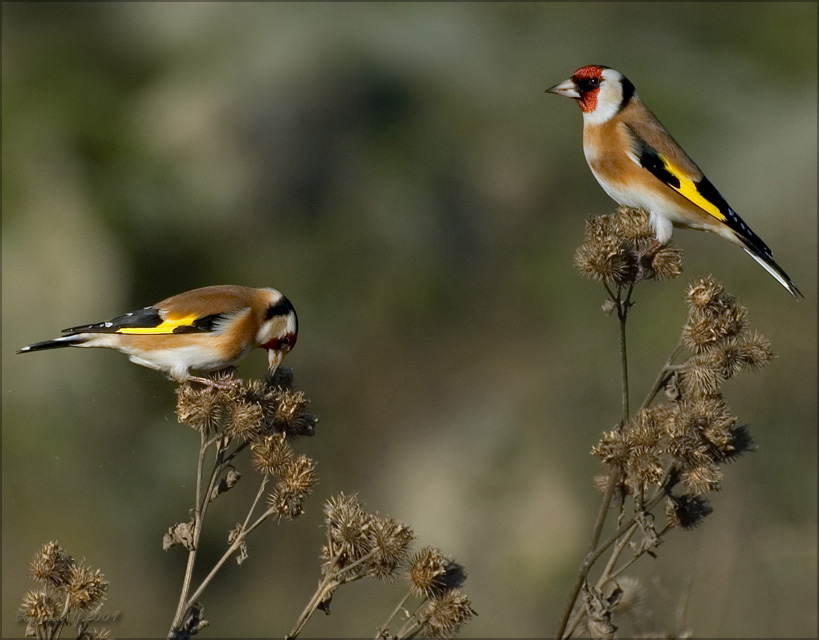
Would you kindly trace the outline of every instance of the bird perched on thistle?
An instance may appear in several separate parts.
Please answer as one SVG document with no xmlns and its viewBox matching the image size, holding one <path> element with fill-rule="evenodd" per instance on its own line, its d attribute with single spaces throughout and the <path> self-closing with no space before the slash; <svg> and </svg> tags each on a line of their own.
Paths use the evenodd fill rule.
<svg viewBox="0 0 819 640">
<path fill-rule="evenodd" d="M 545 91 L 576 99 L 583 114 L 583 142 L 585 157 L 595 177 L 607 194 L 619 204 L 647 211 L 658 242 L 664 244 L 670 239 L 673 226 L 687 227 L 716 233 L 742 248 L 795 297 L 802 295 L 790 278 L 775 261 L 769 248 L 728 204 L 695 163 L 691 160 L 637 95 L 633 84 L 618 71 L 604 66 L 592 65 L 581 67 L 568 79 Z"/>
<path fill-rule="evenodd" d="M 191 371 L 211 372 L 233 366 L 256 347 L 267 349 L 270 374 L 274 373 L 297 340 L 298 324 L 296 312 L 290 301 L 275 289 L 224 285 L 199 288 L 170 297 L 151 306 L 116 317 L 108 321 L 78 326 L 63 330 L 64 336 L 24 347 L 18 353 L 66 347 L 88 347 L 111 348 L 126 354 L 132 362 L 162 372 L 180 383 L 190 380 L 213 386 L 224 386 L 211 379 L 193 375 Z"/>
</svg>

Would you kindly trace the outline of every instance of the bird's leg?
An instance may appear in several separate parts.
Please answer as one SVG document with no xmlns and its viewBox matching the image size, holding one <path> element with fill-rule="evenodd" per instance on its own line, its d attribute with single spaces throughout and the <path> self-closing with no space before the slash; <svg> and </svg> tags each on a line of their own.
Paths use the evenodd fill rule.
<svg viewBox="0 0 819 640">
<path fill-rule="evenodd" d="M 232 389 L 240 384 L 239 380 L 233 377 L 223 380 L 216 380 L 209 378 L 197 376 L 189 375 L 186 380 L 197 382 L 201 384 L 214 387 L 219 389 L 226 390 Z"/>
</svg>

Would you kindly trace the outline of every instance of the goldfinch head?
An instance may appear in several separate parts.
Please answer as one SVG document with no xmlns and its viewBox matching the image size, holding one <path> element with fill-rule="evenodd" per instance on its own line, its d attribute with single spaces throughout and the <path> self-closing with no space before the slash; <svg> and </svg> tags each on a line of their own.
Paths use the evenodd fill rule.
<svg viewBox="0 0 819 640">
<path fill-rule="evenodd" d="M 615 115 L 636 95 L 633 84 L 618 71 L 601 65 L 590 65 L 579 68 L 569 79 L 545 90 L 549 92 L 576 99 L 583 113 L 585 121 L 589 123 L 603 123 Z"/>
<path fill-rule="evenodd" d="M 298 319 L 295 309 L 288 299 L 275 289 L 264 289 L 266 294 L 262 311 L 262 319 L 256 337 L 256 343 L 268 351 L 269 370 L 272 374 L 280 365 L 284 357 L 296 344 L 298 333 Z"/>
</svg>

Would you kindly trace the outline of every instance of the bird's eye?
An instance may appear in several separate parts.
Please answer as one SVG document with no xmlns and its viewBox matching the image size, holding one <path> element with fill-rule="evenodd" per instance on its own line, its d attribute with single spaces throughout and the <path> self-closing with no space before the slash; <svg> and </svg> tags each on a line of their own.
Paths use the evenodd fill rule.
<svg viewBox="0 0 819 640">
<path fill-rule="evenodd" d="M 588 82 L 590 86 L 595 87 L 599 86 L 600 81 L 599 78 L 593 77 L 588 79 Z"/>
<path fill-rule="evenodd" d="M 278 346 L 279 350 L 283 350 L 289 348 L 290 344 L 290 340 L 288 337 L 284 337 L 286 338 L 283 338 L 279 341 Z"/>
</svg>

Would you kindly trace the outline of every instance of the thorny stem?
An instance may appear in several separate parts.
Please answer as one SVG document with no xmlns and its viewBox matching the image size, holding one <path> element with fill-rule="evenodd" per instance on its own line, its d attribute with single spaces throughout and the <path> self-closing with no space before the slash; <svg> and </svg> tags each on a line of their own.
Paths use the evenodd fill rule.
<svg viewBox="0 0 819 640">
<path fill-rule="evenodd" d="M 556 637 L 562 639 L 581 589 L 590 568 L 594 561 L 589 562 L 588 558 L 594 553 L 600 538 L 615 489 L 620 479 L 620 472 L 616 471 L 610 474 L 609 481 L 595 523 L 591 540 L 586 553 L 587 560 L 582 564 L 571 590 L 569 600 L 564 610 Z M 626 323 L 629 311 L 632 305 L 631 299 L 633 285 L 629 286 L 624 300 L 622 296 L 622 289 L 618 286 L 616 294 L 604 283 L 607 293 L 616 306 L 619 323 L 620 347 L 622 382 L 622 420 L 620 429 L 628 423 L 629 414 L 628 365 L 626 343 Z"/>
</svg>

